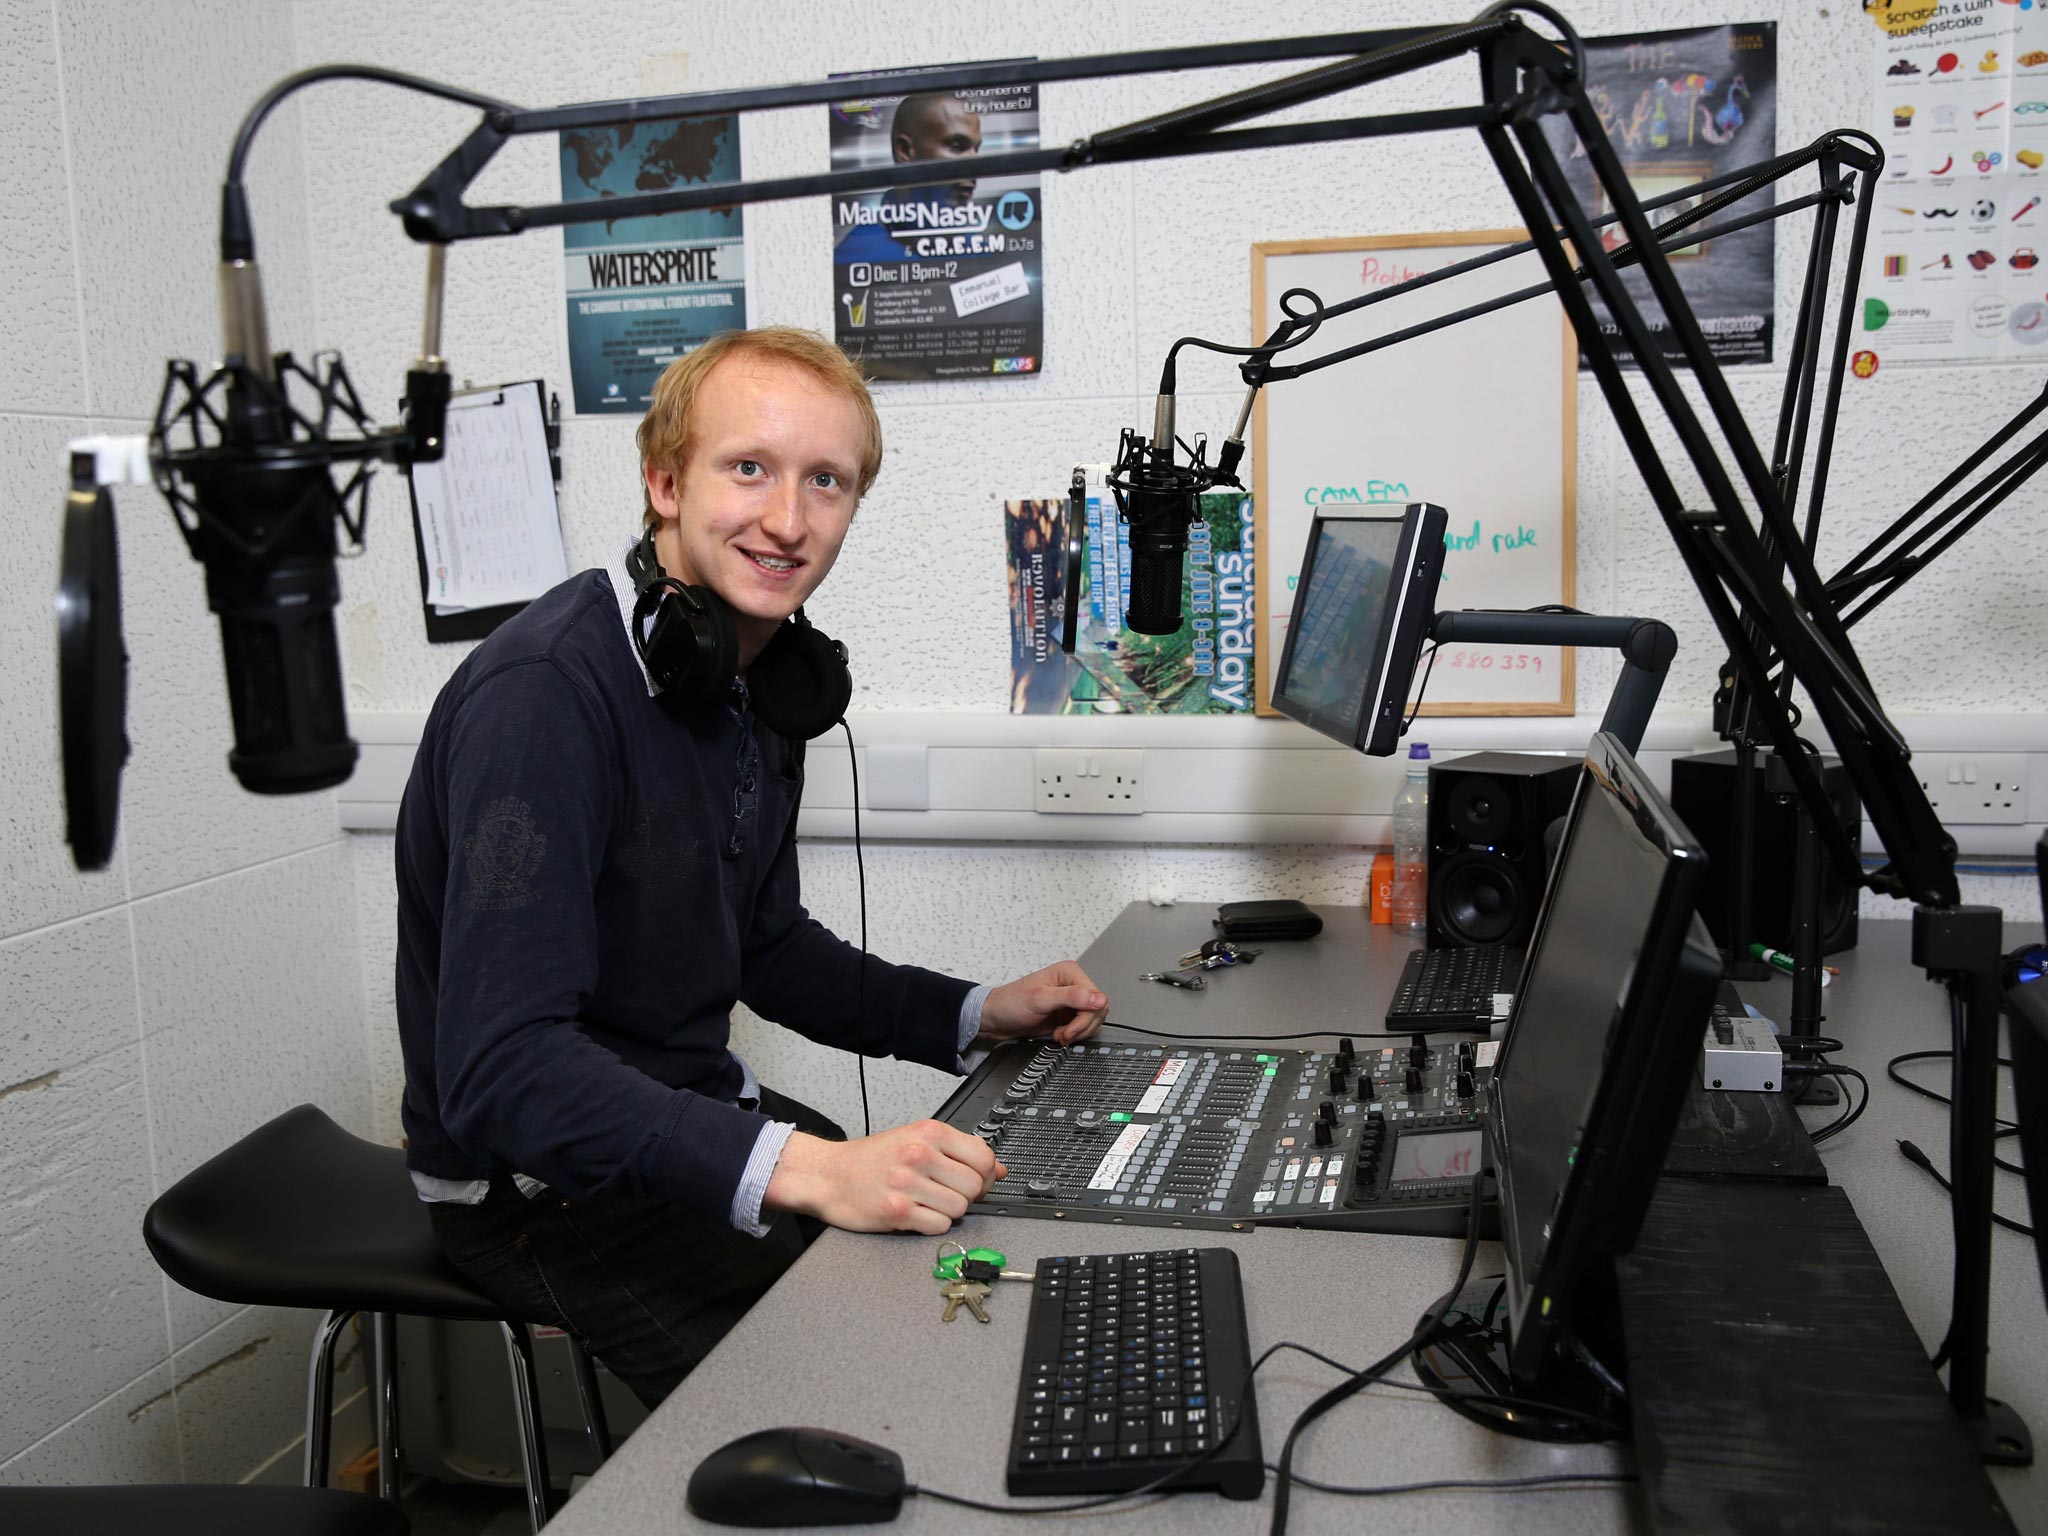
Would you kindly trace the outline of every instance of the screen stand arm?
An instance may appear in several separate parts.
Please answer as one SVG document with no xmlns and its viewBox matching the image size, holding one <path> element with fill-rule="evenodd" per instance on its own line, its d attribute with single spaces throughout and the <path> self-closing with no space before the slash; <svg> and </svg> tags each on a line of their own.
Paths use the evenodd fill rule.
<svg viewBox="0 0 2048 1536">
<path fill-rule="evenodd" d="M 1913 914 L 1911 961 L 1948 986 L 1962 1013 L 1953 1066 L 1950 1145 L 1955 1257 L 1950 1333 L 1949 1396 L 1953 1408 L 1984 1462 L 2002 1465 L 2029 1465 L 2033 1455 L 2028 1429 L 2011 1406 L 1986 1396 L 1992 1240 L 1997 1044 L 2000 1025 L 2002 914 L 1995 906 L 1961 905 L 1940 910 L 1919 904 Z"/>
<path fill-rule="evenodd" d="M 1614 735 L 1631 754 L 1637 753 L 1676 649 L 1675 633 L 1668 625 L 1653 619 L 1590 615 L 1567 610 L 1457 610 L 1436 614 L 1429 633 L 1435 643 L 1530 644 L 1609 647 L 1622 653 L 1623 664 L 1599 728 Z"/>
</svg>

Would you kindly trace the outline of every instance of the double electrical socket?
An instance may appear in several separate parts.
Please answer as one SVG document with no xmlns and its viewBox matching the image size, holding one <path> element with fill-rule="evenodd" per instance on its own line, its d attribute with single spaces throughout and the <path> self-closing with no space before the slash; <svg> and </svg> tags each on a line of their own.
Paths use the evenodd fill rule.
<svg viewBox="0 0 2048 1536">
<path fill-rule="evenodd" d="M 2028 822 L 2028 754 L 2022 753 L 1915 752 L 1911 762 L 1938 818 L 1944 825 L 2019 825 Z"/>
<path fill-rule="evenodd" d="M 1035 794 L 1034 809 L 1042 813 L 1135 814 L 1144 811 L 1141 783 L 1142 750 L 1056 749 L 1034 749 Z"/>
</svg>

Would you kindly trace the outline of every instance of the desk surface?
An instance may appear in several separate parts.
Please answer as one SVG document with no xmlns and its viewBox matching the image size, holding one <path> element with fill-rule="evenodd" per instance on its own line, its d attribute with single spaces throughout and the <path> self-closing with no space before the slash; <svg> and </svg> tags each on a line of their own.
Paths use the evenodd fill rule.
<svg viewBox="0 0 2048 1536">
<path fill-rule="evenodd" d="M 683 1512 L 688 1474 L 705 1454 L 739 1434 L 778 1424 L 816 1424 L 863 1435 L 901 1453 L 912 1482 L 999 1504 L 1028 1294 L 1023 1285 L 997 1287 L 990 1325 L 941 1324 L 930 1274 L 933 1239 L 828 1232 L 550 1525 L 560 1536 L 712 1529 Z M 1947 1324 L 1950 1252 L 1946 1198 L 1892 1143 L 1911 1137 L 1946 1167 L 1945 1110 L 1886 1081 L 1882 1065 L 1893 1053 L 1948 1044 L 1943 995 L 1906 962 L 1908 923 L 1865 923 L 1860 950 L 1838 958 L 1844 973 L 1824 995 L 1829 1030 L 1848 1045 L 1840 1058 L 1873 1078 L 1873 1104 L 1858 1124 L 1823 1146 L 1831 1179 L 1847 1191 L 1924 1342 L 1937 1343 Z M 1359 1366 L 1396 1344 L 1454 1276 L 1459 1246 L 1443 1239 L 1275 1230 L 1240 1235 L 975 1216 L 955 1230 L 962 1242 L 994 1244 L 1024 1267 L 1045 1255 L 1228 1243 L 1241 1260 L 1253 1352 L 1291 1338 Z M 1218 1037 L 1286 1032 L 1323 1019 L 1356 1038 L 1378 1028 L 1407 942 L 1348 908 L 1323 908 L 1325 933 L 1306 943 L 1273 945 L 1258 963 L 1214 974 L 1201 994 L 1135 982 L 1136 973 L 1165 964 L 1209 934 L 1206 908 L 1131 905 L 1081 958 L 1112 999 L 1112 1017 L 1132 1025 Z M 1630 1470 L 1626 1447 L 1546 1447 L 1481 1430 L 1419 1393 L 1376 1386 L 1323 1418 L 1297 1448 L 1296 1471 L 1327 1482 L 1365 1484 Z M 1361 1500 L 1299 1490 L 1289 1525 L 1298 1532 L 1465 1529 L 1529 1534 L 1639 1529 L 1630 1487 L 1599 1486 L 1566 1491 L 1445 1492 Z M 2048 1336 L 2038 1272 L 2026 1241 L 2001 1230 L 1995 1240 L 1990 1392 L 2014 1405 L 2048 1448 Z M 1338 1377 L 1305 1357 L 1283 1353 L 1261 1370 L 1256 1389 L 1267 1460 L 1273 1461 L 1292 1417 Z M 1169 1518 L 1186 1533 L 1264 1531 L 1270 1517 L 1271 1477 L 1264 1500 L 1241 1504 L 1203 1493 L 1176 1500 Z M 1992 1474 L 2018 1528 L 2048 1530 L 2048 1472 L 1997 1469 Z M 905 1530 L 954 1533 L 1007 1525 L 998 1518 L 911 1498 L 896 1524 Z M 1090 1530 L 1158 1529 L 1162 1514 L 1149 1504 L 1089 1516 Z M 1790 1005 L 1788 983 L 1745 983 L 1743 992 L 1765 1012 Z M 2024 1218 L 2021 1180 L 2000 1174 L 1999 1210 Z M 1484 1244 L 1478 1272 L 1500 1267 L 1498 1245 Z M 1922 1080 L 1941 1085 L 1940 1064 L 1925 1064 Z"/>
</svg>

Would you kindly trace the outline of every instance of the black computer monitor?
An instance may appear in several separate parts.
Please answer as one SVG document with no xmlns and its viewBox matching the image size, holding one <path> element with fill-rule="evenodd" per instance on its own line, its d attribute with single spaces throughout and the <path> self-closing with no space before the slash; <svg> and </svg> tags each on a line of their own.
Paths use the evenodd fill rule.
<svg viewBox="0 0 2048 1536">
<path fill-rule="evenodd" d="M 1317 514 L 1312 522 L 1272 697 L 1274 709 L 1352 748 L 1371 755 L 1390 756 L 1397 745 L 1418 655 L 1432 623 L 1445 554 L 1446 511 L 1431 504 L 1410 504 L 1400 514 L 1380 516 Z"/>
<path fill-rule="evenodd" d="M 1494 1073 L 1487 1127 L 1490 1157 L 1498 1179 L 1508 1315 L 1507 1371 L 1519 1388 L 1540 1382 L 1586 1288 L 1605 1281 L 1609 1260 L 1634 1244 L 1689 1085 L 1721 972 L 1718 954 L 1695 910 L 1705 868 L 1704 854 L 1629 753 L 1610 734 L 1597 734 L 1586 755 Z"/>
</svg>

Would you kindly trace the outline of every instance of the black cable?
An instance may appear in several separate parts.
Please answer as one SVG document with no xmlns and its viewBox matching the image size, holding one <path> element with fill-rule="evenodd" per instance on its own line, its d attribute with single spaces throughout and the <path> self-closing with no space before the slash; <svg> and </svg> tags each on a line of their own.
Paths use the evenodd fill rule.
<svg viewBox="0 0 2048 1536">
<path fill-rule="evenodd" d="M 1902 1155 L 1928 1173 L 1953 1200 L 1953 1183 L 1936 1168 L 1926 1153 L 1910 1140 L 1900 1140 L 1897 1144 Z M 2030 1239 L 2035 1236 L 2035 1229 L 1993 1211 L 1990 1216 L 1994 1223 Z"/>
<path fill-rule="evenodd" d="M 1422 677 L 1409 712 L 1402 725 L 1399 735 L 1405 738 L 1418 715 L 1433 667 L 1435 656 L 1439 648 L 1437 644 L 1432 643 L 1424 660 Z"/>
<path fill-rule="evenodd" d="M 1636 1473 L 1587 1473 L 1550 1474 L 1492 1480 L 1466 1479 L 1444 1479 L 1406 1484 L 1371 1486 L 1349 1486 L 1324 1483 L 1298 1473 L 1293 1475 L 1293 1481 L 1303 1487 L 1330 1494 L 1363 1497 L 1397 1495 L 1450 1490 L 1503 1491 L 1633 1484 L 1639 1480 Z"/>
<path fill-rule="evenodd" d="M 1844 1094 L 1845 1104 L 1843 1113 L 1820 1130 L 1811 1133 L 1810 1140 L 1816 1145 L 1845 1130 L 1863 1115 L 1870 1102 L 1871 1090 L 1868 1079 L 1857 1069 L 1844 1065 L 1825 1063 L 1787 1062 L 1786 1067 L 1787 1076 L 1797 1073 L 1809 1076 L 1831 1076 L 1853 1078 L 1862 1088 L 1862 1096 L 1852 1105 L 1847 1103 L 1848 1094 Z"/>
<path fill-rule="evenodd" d="M 1227 1037 L 1227 1042 L 1271 1042 L 1325 1038 L 1390 1039 L 1412 1039 L 1416 1034 L 1428 1035 L 1488 1033 L 1484 1025 L 1469 1025 L 1417 1031 L 1363 1031 L 1345 1028 L 1277 1034 L 1249 1034 L 1234 1032 Z M 1103 1027 L 1165 1039 L 1216 1043 L 1220 1037 L 1185 1032 L 1148 1029 L 1105 1020 Z"/>
<path fill-rule="evenodd" d="M 256 132 L 272 110 L 287 97 L 306 85 L 332 80 L 345 79 L 390 84 L 486 111 L 512 110 L 511 103 L 391 69 L 371 65 L 333 64 L 314 67 L 297 73 L 273 85 L 250 110 L 239 129 L 230 158 L 226 179 L 229 184 L 240 184 Z"/>
<path fill-rule="evenodd" d="M 1483 1389 L 1467 1390 L 1418 1381 L 1410 1382 L 1382 1377 L 1372 1385 L 1389 1389 L 1427 1395 L 1441 1402 L 1470 1402 L 1576 1420 L 1601 1432 L 1605 1438 L 1626 1438 L 1628 1430 L 1600 1416 L 1509 1393 Z M 1355 1374 L 1357 1369 L 1306 1346 L 1285 1341 L 1273 1347 L 1294 1350 L 1346 1375 Z M 1485 1332 L 1483 1322 L 1474 1331 Z"/>
<path fill-rule="evenodd" d="M 1283 1536 L 1289 1505 L 1293 1455 L 1299 1436 L 1314 1421 L 1372 1383 L 1412 1351 L 1423 1346 L 1444 1330 L 1443 1313 L 1453 1304 L 1470 1277 L 1478 1249 L 1484 1191 L 1491 1171 L 1483 1162 L 1472 1182 L 1466 1235 L 1457 1275 L 1450 1289 L 1405 1342 L 1364 1369 L 1321 1395 L 1297 1416 L 1287 1434 L 1277 1469 L 1273 1513 L 1269 1529 L 1273 1536 Z"/>
<path fill-rule="evenodd" d="M 868 961 L 868 943 L 865 880 L 860 831 L 859 788 L 857 760 L 849 723 L 842 717 L 840 724 L 848 740 L 850 770 L 852 777 L 852 798 L 860 919 L 860 947 L 856 999 L 857 1030 L 865 1033 L 865 979 Z M 872 1134 L 871 1118 L 865 1072 L 865 1053 L 857 1040 L 855 1053 L 860 1090 L 864 1138 Z"/>
</svg>

